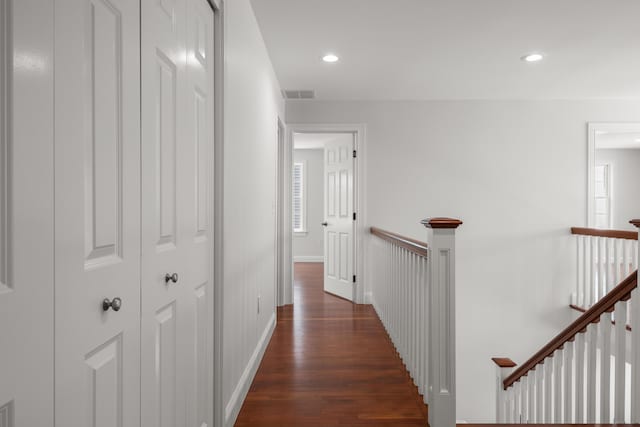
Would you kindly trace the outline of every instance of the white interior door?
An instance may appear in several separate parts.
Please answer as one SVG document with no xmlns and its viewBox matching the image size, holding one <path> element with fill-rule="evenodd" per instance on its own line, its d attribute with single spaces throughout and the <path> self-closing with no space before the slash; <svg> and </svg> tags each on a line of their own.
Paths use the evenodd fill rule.
<svg viewBox="0 0 640 427">
<path fill-rule="evenodd" d="M 139 377 L 140 361 L 140 213 L 139 3 L 131 0 L 56 0 L 55 5 L 55 112 L 55 266 L 55 379 L 55 419 L 58 427 L 117 426 L 138 426 L 140 401 Z"/>
<path fill-rule="evenodd" d="M 54 234 L 53 212 L 53 3 L 37 0 L 0 0 L 0 427 L 53 427 L 53 322 L 54 276 L 53 238 Z"/>
<path fill-rule="evenodd" d="M 142 275 L 142 425 L 148 427 L 211 426 L 212 382 L 212 284 L 210 280 L 213 259 L 209 218 L 210 214 L 213 140 L 213 12 L 205 0 L 142 0 L 142 7 Z"/>
<path fill-rule="evenodd" d="M 324 143 L 324 173 L 325 197 L 324 208 L 325 212 L 324 233 L 324 290 L 328 292 L 349 300 L 353 301 L 354 275 L 354 235 L 353 182 L 353 135 Z"/>
</svg>

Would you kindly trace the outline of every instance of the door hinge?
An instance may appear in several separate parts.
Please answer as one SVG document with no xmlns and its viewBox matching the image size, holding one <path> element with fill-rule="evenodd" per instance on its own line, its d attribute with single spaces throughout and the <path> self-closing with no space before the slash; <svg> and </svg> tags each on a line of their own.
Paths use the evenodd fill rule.
<svg viewBox="0 0 640 427">
<path fill-rule="evenodd" d="M 355 150 L 353 150 L 353 158 L 356 158 L 357 156 L 357 151 Z"/>
<path fill-rule="evenodd" d="M 353 283 L 356 283 L 356 275 L 353 275 Z"/>
<path fill-rule="evenodd" d="M 356 218 L 356 214 L 354 211 L 353 215 L 353 219 L 355 222 Z"/>
</svg>

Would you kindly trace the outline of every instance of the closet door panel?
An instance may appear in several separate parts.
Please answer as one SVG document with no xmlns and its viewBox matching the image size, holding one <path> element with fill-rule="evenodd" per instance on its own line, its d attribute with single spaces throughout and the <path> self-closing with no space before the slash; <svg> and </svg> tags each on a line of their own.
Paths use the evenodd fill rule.
<svg viewBox="0 0 640 427">
<path fill-rule="evenodd" d="M 211 426 L 212 380 L 212 292 L 211 288 L 212 256 L 209 219 L 211 199 L 213 124 L 213 12 L 206 0 L 182 0 L 166 1 L 142 0 L 142 203 L 142 424 L 147 427 L 166 426 Z M 159 331 L 175 331 L 175 338 L 165 340 Z M 172 418 L 170 422 L 162 418 L 165 413 Z"/>
<path fill-rule="evenodd" d="M 53 185 L 53 11 L 53 3 L 35 0 L 0 0 L 0 427 L 32 426 L 51 427 L 53 423 L 53 329 L 54 268 L 53 245 L 54 236 Z"/>
<path fill-rule="evenodd" d="M 142 0 L 142 38 L 141 42 L 142 110 L 142 279 L 142 336 L 141 347 L 142 425 L 152 427 L 182 427 L 186 425 L 187 383 L 184 352 L 189 350 L 190 340 L 182 326 L 188 321 L 189 312 L 183 298 L 186 275 L 184 246 L 186 242 L 181 225 L 184 220 L 186 205 L 185 183 L 186 155 L 184 151 L 185 101 L 184 97 L 186 57 L 184 36 L 185 30 L 185 0 Z"/>
<path fill-rule="evenodd" d="M 189 270 L 192 275 L 190 282 L 186 283 L 187 299 L 194 313 L 191 322 L 187 326 L 189 333 L 193 338 L 195 351 L 190 356 L 189 367 L 191 394 L 194 398 L 188 403 L 187 410 L 189 426 L 210 427 L 209 410 L 212 401 L 213 335 L 212 308 L 213 303 L 212 270 L 212 239 L 209 222 L 211 201 L 213 197 L 211 184 L 213 175 L 212 166 L 214 109 L 214 57 L 213 52 L 214 30 L 214 13 L 206 0 L 187 0 L 187 87 L 187 110 L 189 114 L 189 121 L 186 130 L 188 134 L 187 141 L 191 141 L 189 149 L 191 155 L 188 179 L 191 183 L 188 194 L 192 198 L 189 202 L 192 207 L 184 223 L 184 233 L 189 236 L 188 247 Z"/>
<path fill-rule="evenodd" d="M 56 223 L 56 341 L 55 345 L 56 363 L 56 425 L 63 427 L 106 426 L 139 426 L 140 300 L 140 221 L 139 8 L 136 3 L 125 0 L 61 0 L 56 2 L 56 124 L 55 173 Z"/>
</svg>

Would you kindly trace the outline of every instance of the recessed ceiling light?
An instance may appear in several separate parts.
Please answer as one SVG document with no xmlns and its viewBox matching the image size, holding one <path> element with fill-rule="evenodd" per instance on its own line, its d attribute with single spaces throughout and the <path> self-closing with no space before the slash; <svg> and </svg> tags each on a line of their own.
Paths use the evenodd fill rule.
<svg viewBox="0 0 640 427">
<path fill-rule="evenodd" d="M 531 53 L 521 57 L 521 61 L 522 60 L 526 62 L 536 62 L 541 61 L 544 57 L 542 54 L 538 53 Z"/>
<path fill-rule="evenodd" d="M 330 63 L 334 63 L 338 61 L 339 59 L 339 57 L 334 54 L 330 53 L 323 56 L 322 60 L 325 62 Z"/>
</svg>

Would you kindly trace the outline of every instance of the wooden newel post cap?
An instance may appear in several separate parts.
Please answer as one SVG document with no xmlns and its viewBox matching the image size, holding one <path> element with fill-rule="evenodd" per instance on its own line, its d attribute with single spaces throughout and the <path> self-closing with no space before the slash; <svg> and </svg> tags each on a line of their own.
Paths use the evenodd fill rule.
<svg viewBox="0 0 640 427">
<path fill-rule="evenodd" d="M 510 359 L 508 358 L 499 357 L 495 357 L 491 359 L 498 367 L 503 368 L 512 368 L 517 366 L 517 364 Z"/>
<path fill-rule="evenodd" d="M 640 228 L 640 219 L 633 219 L 629 221 L 630 223 L 639 228 Z"/>
<path fill-rule="evenodd" d="M 463 223 L 461 220 L 453 218 L 437 217 L 433 218 L 429 218 L 421 221 L 421 222 L 425 227 L 435 229 L 455 229 Z"/>
</svg>

